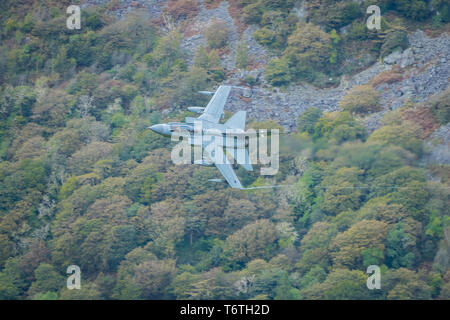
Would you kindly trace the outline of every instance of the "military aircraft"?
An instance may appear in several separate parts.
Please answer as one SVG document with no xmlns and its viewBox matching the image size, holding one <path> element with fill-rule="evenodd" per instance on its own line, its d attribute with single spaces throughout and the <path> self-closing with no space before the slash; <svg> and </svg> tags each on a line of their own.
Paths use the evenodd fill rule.
<svg viewBox="0 0 450 320">
<path fill-rule="evenodd" d="M 220 136 L 224 137 L 225 132 L 235 131 L 237 133 L 243 133 L 245 129 L 246 119 L 246 111 L 239 111 L 223 124 L 219 123 L 224 116 L 224 106 L 230 93 L 232 87 L 227 85 L 221 85 L 215 92 L 201 91 L 199 93 L 213 96 L 205 108 L 199 107 L 192 107 L 188 108 L 189 111 L 202 114 L 198 118 L 186 117 L 185 122 L 173 122 L 153 125 L 149 127 L 152 131 L 165 136 L 170 136 L 175 132 L 183 131 L 188 132 L 192 135 L 198 134 L 195 129 L 201 125 L 202 134 L 211 134 L 212 130 L 217 132 L 216 136 Z M 230 161 L 223 151 L 224 146 L 228 150 L 234 148 L 235 153 L 227 155 L 236 158 L 236 149 L 241 149 L 245 154 L 246 160 L 249 159 L 247 150 L 245 150 L 245 143 L 232 141 L 232 146 L 227 139 L 201 139 L 201 142 L 196 142 L 195 137 L 189 140 L 191 145 L 200 144 L 203 150 L 206 154 L 206 158 L 199 160 L 195 160 L 194 164 L 209 166 L 215 165 L 227 182 L 231 188 L 244 189 L 233 169 Z M 241 164 L 247 171 L 253 171 L 252 164 L 247 161 Z M 210 181 L 218 182 L 222 180 L 216 179 L 210 179 Z M 218 161 L 215 159 L 221 159 L 224 161 Z"/>
</svg>

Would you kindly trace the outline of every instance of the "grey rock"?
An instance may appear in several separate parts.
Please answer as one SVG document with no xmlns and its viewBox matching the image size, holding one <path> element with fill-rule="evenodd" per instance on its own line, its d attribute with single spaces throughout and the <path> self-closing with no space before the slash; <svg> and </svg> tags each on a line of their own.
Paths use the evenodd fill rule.
<svg viewBox="0 0 450 320">
<path fill-rule="evenodd" d="M 401 50 L 396 50 L 387 56 L 383 59 L 384 63 L 385 63 L 389 65 L 396 64 L 401 60 L 402 56 L 402 54 Z"/>
<path fill-rule="evenodd" d="M 404 68 L 410 65 L 414 62 L 414 55 L 411 48 L 407 48 L 402 54 L 400 61 L 400 67 L 403 68 Z"/>
</svg>

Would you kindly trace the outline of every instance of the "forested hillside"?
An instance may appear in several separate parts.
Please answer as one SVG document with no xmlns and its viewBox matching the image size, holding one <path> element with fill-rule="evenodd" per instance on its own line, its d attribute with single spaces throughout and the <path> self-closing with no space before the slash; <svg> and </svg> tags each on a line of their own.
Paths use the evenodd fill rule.
<svg viewBox="0 0 450 320">
<path fill-rule="evenodd" d="M 367 1 L 335 0 L 227 0 L 109 1 L 1 0 L 0 13 L 0 299 L 450 299 L 450 154 L 450 91 L 448 84 L 450 59 L 449 4 L 444 0 L 389 0 Z M 245 186 L 290 185 L 275 189 L 238 190 L 206 180 L 221 177 L 216 168 L 171 163 L 171 142 L 146 128 L 155 123 L 184 120 L 189 106 L 204 106 L 209 99 L 197 91 L 212 90 L 224 82 L 238 86 L 225 107 L 227 118 L 232 111 L 246 110 L 251 117 L 248 128 L 281 128 L 280 169 L 276 177 L 235 169 Z M 373 3 L 381 7 L 381 30 L 368 30 L 366 8 Z M 81 5 L 81 30 L 66 28 L 67 5 Z M 381 266 L 381 290 L 370 290 L 366 287 L 368 265 Z M 67 266 L 78 265 L 81 270 L 81 290 L 67 290 Z"/>
</svg>

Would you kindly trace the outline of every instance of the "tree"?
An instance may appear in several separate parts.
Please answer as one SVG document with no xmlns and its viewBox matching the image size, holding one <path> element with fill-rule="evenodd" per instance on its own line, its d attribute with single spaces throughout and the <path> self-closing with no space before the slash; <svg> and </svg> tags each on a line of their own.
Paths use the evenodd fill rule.
<svg viewBox="0 0 450 320">
<path fill-rule="evenodd" d="M 341 168 L 336 171 L 334 175 L 328 176 L 323 180 L 322 184 L 326 189 L 323 197 L 323 201 L 321 205 L 321 209 L 330 214 L 336 215 L 341 212 L 349 210 L 355 210 L 359 208 L 362 200 L 362 193 L 360 188 L 353 188 L 359 186 L 360 182 L 360 175 L 362 175 L 363 171 L 353 167 L 354 168 Z"/>
<path fill-rule="evenodd" d="M 340 103 L 340 105 L 343 109 L 352 113 L 361 114 L 365 114 L 375 112 L 380 110 L 379 100 L 380 94 L 376 91 L 369 85 L 363 85 L 357 86 L 351 88 L 343 98 Z"/>
<path fill-rule="evenodd" d="M 291 78 L 288 62 L 286 59 L 281 59 L 275 58 L 269 62 L 266 68 L 266 78 L 272 85 L 277 86 L 287 85 L 290 82 Z"/>
<path fill-rule="evenodd" d="M 168 297 L 167 289 L 175 276 L 175 261 L 170 259 L 164 260 L 157 259 L 154 255 L 142 248 L 137 248 L 129 253 L 118 269 L 117 284 L 116 284 L 114 297 L 121 299 L 160 299 L 164 297 Z"/>
<path fill-rule="evenodd" d="M 109 236 L 108 244 L 105 249 L 106 253 L 104 255 L 106 262 L 108 265 L 110 270 L 116 270 L 120 262 L 124 259 L 125 255 L 137 246 L 137 233 L 134 226 L 130 225 L 121 226 L 113 227 Z"/>
<path fill-rule="evenodd" d="M 175 254 L 175 247 L 178 241 L 184 238 L 185 220 L 182 214 L 183 210 L 181 203 L 172 199 L 168 199 L 166 200 L 152 204 L 151 209 L 151 218 L 148 222 L 147 232 L 152 241 L 149 245 L 149 248 L 160 257 L 165 257 L 172 258 Z"/>
<path fill-rule="evenodd" d="M 200 67 L 206 69 L 208 69 L 209 65 L 208 53 L 205 47 L 201 45 L 197 48 L 194 58 L 194 64 L 196 67 Z"/>
<path fill-rule="evenodd" d="M 323 71 L 330 60 L 332 49 L 330 35 L 323 31 L 318 27 L 310 23 L 299 23 L 296 30 L 288 37 L 288 46 L 284 53 L 288 60 L 290 65 L 295 73 L 300 77 L 308 77 L 310 72 L 315 68 Z"/>
<path fill-rule="evenodd" d="M 415 258 L 414 254 L 411 250 L 411 246 L 415 246 L 415 243 L 410 235 L 409 235 L 404 231 L 402 223 L 398 223 L 396 227 L 389 232 L 387 236 L 386 251 L 386 264 L 393 268 L 405 267 L 410 269 L 413 265 Z"/>
<path fill-rule="evenodd" d="M 300 300 L 302 297 L 299 290 L 293 287 L 289 281 L 287 273 L 285 273 L 280 280 L 275 290 L 276 295 L 275 298 L 277 300 Z"/>
<path fill-rule="evenodd" d="M 383 278 L 384 285 L 382 288 L 383 292 L 387 293 L 386 299 L 403 300 L 412 299 L 416 300 L 425 299 L 430 299 L 432 291 L 431 287 L 421 279 L 421 275 L 411 270 L 405 268 L 391 269 L 386 272 Z"/>
<path fill-rule="evenodd" d="M 81 286 L 81 289 L 77 290 L 70 290 L 66 288 L 61 289 L 58 300 L 101 300 L 101 295 L 96 284 L 91 283 L 84 280 Z"/>
<path fill-rule="evenodd" d="M 110 155 L 112 151 L 112 147 L 110 143 L 100 142 L 94 141 L 88 145 L 83 147 L 78 151 L 73 154 L 69 160 L 69 163 L 71 171 L 76 174 L 80 174 L 85 173 L 90 171 L 95 163 L 100 160 L 104 159 Z"/>
<path fill-rule="evenodd" d="M 329 274 L 324 282 L 319 284 L 315 284 L 302 290 L 300 292 L 303 297 L 307 299 L 327 299 L 335 300 L 339 299 L 346 300 L 351 300 L 368 299 L 370 296 L 370 290 L 367 290 L 366 282 L 367 280 L 367 276 L 364 272 L 357 270 L 351 270 L 339 268 L 334 270 Z"/>
<path fill-rule="evenodd" d="M 427 2 L 420 0 L 395 0 L 394 2 L 397 10 L 406 17 L 411 19 L 418 20 L 423 20 L 429 16 L 430 12 L 427 8 Z"/>
<path fill-rule="evenodd" d="M 366 130 L 362 124 L 358 121 L 348 112 L 343 111 L 341 112 L 324 112 L 321 118 L 316 123 L 313 136 L 315 139 L 324 138 L 332 142 L 339 143 L 359 139 L 364 139 L 366 135 Z"/>
<path fill-rule="evenodd" d="M 29 284 L 26 278 L 26 274 L 22 271 L 20 267 L 20 263 L 18 258 L 9 258 L 6 262 L 3 269 L 0 273 L 0 299 L 5 300 L 19 299 L 23 294 Z"/>
<path fill-rule="evenodd" d="M 184 105 L 197 105 L 201 104 L 204 98 L 198 91 L 203 90 L 207 87 L 207 82 L 208 76 L 206 70 L 202 68 L 198 67 L 192 67 L 183 79 L 179 87 L 179 91 L 176 95 L 178 102 Z"/>
<path fill-rule="evenodd" d="M 297 121 L 297 126 L 301 132 L 306 132 L 310 134 L 314 134 L 314 128 L 316 123 L 322 115 L 322 110 L 321 110 L 317 108 L 309 108 L 306 110 L 301 115 Z"/>
<path fill-rule="evenodd" d="M 419 156 L 423 153 L 423 145 L 420 137 L 422 133 L 422 129 L 416 124 L 410 121 L 405 121 L 400 125 L 396 125 L 398 124 L 384 126 L 374 131 L 369 138 L 368 141 L 378 141 L 386 144 L 390 144 L 400 146 L 407 150 L 412 152 Z"/>
<path fill-rule="evenodd" d="M 235 199 L 231 198 L 224 213 L 224 217 L 226 222 L 226 230 L 232 232 L 236 231 L 244 226 L 248 223 L 253 221 L 257 219 L 258 215 L 254 206 L 249 200 L 241 199 Z"/>
<path fill-rule="evenodd" d="M 56 292 L 65 286 L 65 278 L 59 273 L 56 270 L 52 265 L 45 263 L 41 263 L 35 271 L 35 280 L 30 287 L 28 291 L 28 296 L 33 297 L 38 293 Z"/>
<path fill-rule="evenodd" d="M 243 228 L 227 238 L 225 251 L 224 253 L 230 263 L 238 266 L 253 259 L 259 258 L 263 258 L 267 259 L 272 256 L 276 247 L 276 241 L 278 237 L 277 231 L 274 224 L 266 220 L 260 220 L 243 227 Z"/>
<path fill-rule="evenodd" d="M 450 5 L 444 0 L 432 0 L 431 3 L 434 9 L 435 8 L 436 8 L 438 13 L 437 16 L 438 16 L 440 21 L 444 23 L 446 23 L 450 21 Z"/>
<path fill-rule="evenodd" d="M 384 222 L 372 220 L 364 220 L 356 223 L 346 231 L 337 235 L 337 236 L 330 245 L 332 258 L 335 265 L 352 268 L 358 268 L 362 263 L 362 251 L 368 248 L 377 248 L 382 251 L 384 251 L 384 241 L 387 235 L 388 229 L 388 225 Z"/>
<path fill-rule="evenodd" d="M 319 267 L 325 270 L 330 266 L 330 256 L 327 248 L 332 240 L 338 233 L 335 225 L 332 225 L 327 222 L 315 222 L 301 241 L 300 249 L 301 257 L 296 265 L 301 273 L 305 274 L 315 266 Z"/>
</svg>

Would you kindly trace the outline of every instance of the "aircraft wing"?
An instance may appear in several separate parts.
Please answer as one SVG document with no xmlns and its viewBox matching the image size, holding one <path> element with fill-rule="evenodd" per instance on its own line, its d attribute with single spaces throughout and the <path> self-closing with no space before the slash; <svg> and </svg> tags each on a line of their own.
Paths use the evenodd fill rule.
<svg viewBox="0 0 450 320">
<path fill-rule="evenodd" d="M 202 115 L 197 119 L 200 119 L 215 123 L 218 123 L 222 116 L 225 104 L 227 100 L 229 94 L 231 90 L 231 86 L 221 85 L 214 94 L 205 109 Z"/>
<path fill-rule="evenodd" d="M 231 164 L 227 163 L 229 164 L 215 164 L 218 169 L 232 188 L 235 188 L 242 189 L 242 186 L 237 176 L 232 168 Z"/>
</svg>

